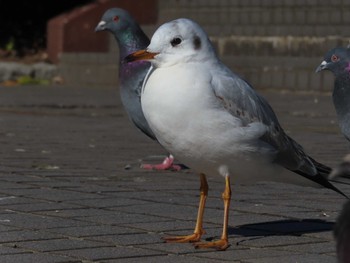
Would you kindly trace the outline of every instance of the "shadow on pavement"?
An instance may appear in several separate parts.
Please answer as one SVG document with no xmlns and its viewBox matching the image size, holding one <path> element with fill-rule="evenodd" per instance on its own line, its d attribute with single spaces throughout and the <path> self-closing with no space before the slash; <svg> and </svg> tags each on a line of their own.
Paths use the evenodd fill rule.
<svg viewBox="0 0 350 263">
<path fill-rule="evenodd" d="M 248 224 L 233 228 L 229 228 L 229 235 L 248 236 L 265 235 L 263 236 L 284 235 L 290 235 L 299 236 L 308 233 L 312 233 L 330 231 L 333 229 L 335 223 L 319 219 L 305 219 L 301 220 L 282 220 L 265 222 L 254 224 Z"/>
</svg>

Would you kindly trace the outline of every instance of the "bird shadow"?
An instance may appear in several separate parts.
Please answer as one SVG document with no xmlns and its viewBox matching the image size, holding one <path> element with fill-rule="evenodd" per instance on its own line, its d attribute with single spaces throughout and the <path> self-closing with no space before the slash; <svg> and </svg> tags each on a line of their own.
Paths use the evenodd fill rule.
<svg viewBox="0 0 350 263">
<path fill-rule="evenodd" d="M 304 219 L 300 220 L 281 220 L 250 224 L 247 224 L 235 227 L 228 227 L 228 235 L 235 237 L 246 237 L 250 239 L 255 239 L 267 237 L 272 236 L 301 236 L 308 233 L 316 233 L 323 232 L 332 231 L 335 223 L 319 219 Z M 209 242 L 212 238 L 208 238 Z M 242 240 L 243 243 L 246 240 Z"/>
</svg>

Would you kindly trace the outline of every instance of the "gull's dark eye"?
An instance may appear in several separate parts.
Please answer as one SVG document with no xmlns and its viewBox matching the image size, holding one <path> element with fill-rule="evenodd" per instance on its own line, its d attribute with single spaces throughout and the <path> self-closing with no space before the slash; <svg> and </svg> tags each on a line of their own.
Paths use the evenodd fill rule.
<svg viewBox="0 0 350 263">
<path fill-rule="evenodd" d="M 173 47 L 174 47 L 180 44 L 182 41 L 180 38 L 175 38 L 170 41 L 172 42 L 170 42 Z"/>
</svg>

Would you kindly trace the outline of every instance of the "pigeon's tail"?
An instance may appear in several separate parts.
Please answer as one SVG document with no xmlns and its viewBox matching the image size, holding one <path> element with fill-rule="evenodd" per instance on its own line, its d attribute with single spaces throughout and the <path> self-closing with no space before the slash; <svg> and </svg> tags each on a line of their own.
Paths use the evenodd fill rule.
<svg viewBox="0 0 350 263">
<path fill-rule="evenodd" d="M 316 168 L 318 172 L 319 173 L 315 175 L 311 175 L 299 170 L 295 170 L 294 172 L 302 176 L 319 184 L 340 194 L 348 199 L 349 199 L 349 197 L 331 183 L 327 179 L 332 170 L 331 168 L 316 161 L 310 157 L 309 158 L 312 162 Z"/>
<path fill-rule="evenodd" d="M 320 175 L 321 174 L 324 178 L 328 178 L 328 177 L 332 170 L 333 169 L 323 164 L 318 162 L 312 158 L 310 156 L 309 158 L 312 162 L 316 168 Z"/>
</svg>

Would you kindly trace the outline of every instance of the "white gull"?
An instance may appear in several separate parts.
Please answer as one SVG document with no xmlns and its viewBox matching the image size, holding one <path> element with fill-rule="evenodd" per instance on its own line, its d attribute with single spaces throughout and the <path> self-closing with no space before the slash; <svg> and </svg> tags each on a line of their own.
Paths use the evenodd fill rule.
<svg viewBox="0 0 350 263">
<path fill-rule="evenodd" d="M 234 183 L 245 183 L 270 180 L 312 186 L 324 186 L 344 195 L 326 179 L 331 169 L 317 162 L 306 154 L 301 146 L 286 134 L 281 127 L 270 105 L 250 85 L 227 68 L 218 58 L 208 37 L 201 27 L 191 20 L 182 18 L 164 24 L 155 32 L 147 49 L 135 52 L 124 59 L 128 62 L 139 60 L 148 60 L 153 64 L 144 81 L 141 99 L 142 108 L 146 119 L 159 142 L 178 159 L 199 173 L 201 181 L 201 194 L 196 227 L 193 234 L 186 236 L 165 237 L 167 242 L 195 242 L 195 247 L 213 247 L 222 251 L 229 246 L 227 232 L 229 207 L 231 196 L 230 180 Z M 213 242 L 198 242 L 204 232 L 202 219 L 208 190 L 208 186 L 205 174 L 219 175 L 225 177 L 225 189 L 222 196 L 224 201 L 224 221 L 221 239 Z"/>
</svg>

